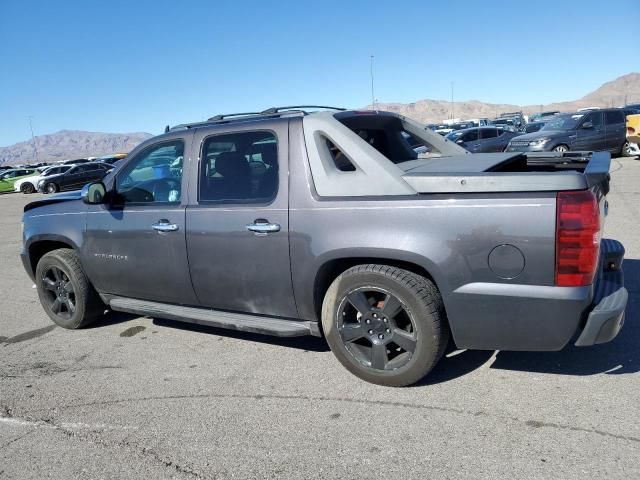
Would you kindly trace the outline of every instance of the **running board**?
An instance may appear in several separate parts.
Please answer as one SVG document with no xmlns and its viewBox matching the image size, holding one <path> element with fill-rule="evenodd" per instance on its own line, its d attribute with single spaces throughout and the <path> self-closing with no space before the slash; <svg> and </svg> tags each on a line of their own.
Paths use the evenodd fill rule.
<svg viewBox="0 0 640 480">
<path fill-rule="evenodd" d="M 191 323 L 234 330 L 284 337 L 290 337 L 310 335 L 321 336 L 317 322 L 290 320 L 247 314 L 233 313 L 202 308 L 181 306 L 141 300 L 122 297 L 110 297 L 107 302 L 112 310 Z"/>
</svg>

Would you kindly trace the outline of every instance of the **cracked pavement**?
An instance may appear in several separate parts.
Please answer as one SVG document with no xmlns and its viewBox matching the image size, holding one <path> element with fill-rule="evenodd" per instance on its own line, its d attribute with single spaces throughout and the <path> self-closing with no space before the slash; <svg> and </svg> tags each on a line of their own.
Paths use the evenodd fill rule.
<svg viewBox="0 0 640 480">
<path fill-rule="evenodd" d="M 73 332 L 51 326 L 18 259 L 22 205 L 37 196 L 0 195 L 1 318 L 0 325 L 0 478 L 287 478 L 564 478 L 640 478 L 640 327 L 638 323 L 640 300 L 640 160 L 620 159 L 612 162 L 612 188 L 605 235 L 622 240 L 627 250 L 624 268 L 630 296 L 625 327 L 612 343 L 584 349 L 569 346 L 562 351 L 549 353 L 452 351 L 421 385 L 398 390 L 366 384 L 352 376 L 334 359 L 323 340 L 314 338 L 279 339 L 112 313 L 90 329 Z"/>
</svg>

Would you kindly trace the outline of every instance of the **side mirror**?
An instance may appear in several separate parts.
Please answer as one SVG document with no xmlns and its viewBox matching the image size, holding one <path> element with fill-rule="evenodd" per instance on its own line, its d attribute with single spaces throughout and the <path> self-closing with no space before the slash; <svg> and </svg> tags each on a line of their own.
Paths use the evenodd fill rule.
<svg viewBox="0 0 640 480">
<path fill-rule="evenodd" d="M 81 193 L 81 197 L 83 202 L 87 204 L 102 204 L 106 195 L 106 189 L 105 185 L 101 182 L 95 182 L 86 185 L 82 188 Z"/>
<path fill-rule="evenodd" d="M 593 128 L 593 123 L 591 121 L 587 121 L 583 123 L 581 127 L 583 129 L 589 129 Z"/>
<path fill-rule="evenodd" d="M 460 139 L 455 142 L 455 143 L 459 145 L 465 144 L 463 143 L 465 142 L 461 139 Z"/>
</svg>

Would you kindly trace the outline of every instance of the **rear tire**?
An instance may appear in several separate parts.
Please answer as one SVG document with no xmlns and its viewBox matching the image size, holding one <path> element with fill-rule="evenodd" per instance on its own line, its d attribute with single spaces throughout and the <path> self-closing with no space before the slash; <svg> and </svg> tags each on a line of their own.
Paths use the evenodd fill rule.
<svg viewBox="0 0 640 480">
<path fill-rule="evenodd" d="M 633 154 L 631 150 L 631 147 L 630 142 L 626 141 L 625 142 L 621 148 L 620 152 L 620 156 L 624 157 L 628 157 L 633 156 Z"/>
<path fill-rule="evenodd" d="M 37 264 L 35 276 L 39 299 L 47 315 L 58 325 L 67 329 L 78 329 L 88 325 L 104 312 L 105 307 L 83 271 L 80 261 L 76 252 L 70 249 L 57 249 L 44 255 Z"/>
<path fill-rule="evenodd" d="M 44 189 L 46 193 L 51 194 L 55 193 L 59 191 L 59 187 L 54 183 L 50 183 L 46 185 Z"/>
<path fill-rule="evenodd" d="M 449 332 L 442 300 L 438 290 L 432 281 L 411 272 L 390 266 L 370 264 L 352 267 L 337 277 L 329 288 L 324 298 L 322 310 L 322 325 L 327 342 L 337 359 L 352 373 L 363 380 L 380 385 L 400 387 L 415 383 L 431 371 L 443 354 L 448 344 Z"/>
<path fill-rule="evenodd" d="M 556 152 L 567 152 L 570 150 L 568 146 L 563 144 L 561 144 L 554 147 L 555 148 L 551 151 Z"/>
<path fill-rule="evenodd" d="M 24 182 L 20 187 L 20 191 L 25 194 L 29 194 L 34 193 L 35 189 L 35 187 L 29 182 Z"/>
</svg>

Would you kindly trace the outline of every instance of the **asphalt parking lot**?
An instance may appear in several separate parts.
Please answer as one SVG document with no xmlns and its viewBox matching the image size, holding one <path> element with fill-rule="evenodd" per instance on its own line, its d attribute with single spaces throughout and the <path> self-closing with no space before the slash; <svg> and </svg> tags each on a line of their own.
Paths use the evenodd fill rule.
<svg viewBox="0 0 640 480">
<path fill-rule="evenodd" d="M 612 187 L 606 235 L 623 241 L 627 251 L 624 267 L 630 296 L 626 323 L 620 335 L 609 344 L 583 349 L 570 346 L 556 353 L 525 353 L 474 351 L 451 352 L 421 385 L 402 389 L 383 388 L 362 382 L 343 369 L 320 338 L 284 340 L 110 313 L 103 322 L 83 331 L 67 331 L 53 326 L 40 307 L 35 291 L 20 262 L 22 206 L 36 196 L 0 195 L 0 478 L 458 478 L 640 478 L 640 322 L 640 159 L 621 159 L 612 161 Z"/>
</svg>

